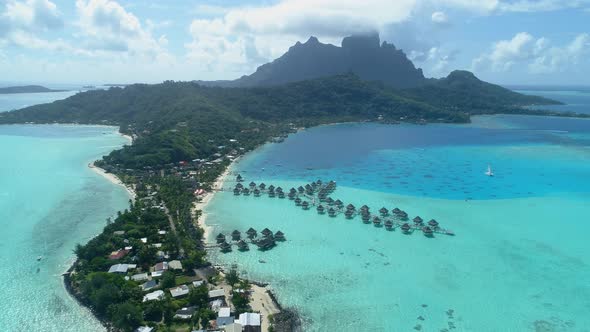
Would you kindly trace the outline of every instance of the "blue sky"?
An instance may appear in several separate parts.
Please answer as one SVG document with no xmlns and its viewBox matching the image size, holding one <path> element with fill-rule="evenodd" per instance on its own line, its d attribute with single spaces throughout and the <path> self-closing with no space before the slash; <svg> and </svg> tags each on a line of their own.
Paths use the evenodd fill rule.
<svg viewBox="0 0 590 332">
<path fill-rule="evenodd" d="M 210 0 L 206 1 L 92 0 L 0 0 L 0 81 L 63 83 L 110 83 L 159 82 L 164 80 L 231 79 L 253 72 L 256 67 L 281 55 L 297 41 L 304 41 L 314 34 L 321 42 L 339 45 L 343 36 L 377 30 L 382 38 L 402 49 L 428 77 L 444 77 L 453 69 L 473 70 L 480 78 L 496 83 L 514 84 L 590 85 L 590 0 L 350 0 Z"/>
</svg>

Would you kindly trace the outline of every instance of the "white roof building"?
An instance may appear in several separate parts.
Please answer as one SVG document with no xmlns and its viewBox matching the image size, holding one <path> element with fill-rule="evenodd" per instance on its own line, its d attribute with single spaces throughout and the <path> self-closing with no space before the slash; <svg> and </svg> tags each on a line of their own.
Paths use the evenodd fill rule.
<svg viewBox="0 0 590 332">
<path fill-rule="evenodd" d="M 127 273 L 128 270 L 131 269 L 135 268 L 137 266 L 134 264 L 116 264 L 112 266 L 109 269 L 108 273 Z"/>
<path fill-rule="evenodd" d="M 225 291 L 222 289 L 216 289 L 208 292 L 208 296 L 210 299 L 213 298 L 225 297 Z"/>
<path fill-rule="evenodd" d="M 189 292 L 189 287 L 186 285 L 182 285 L 175 288 L 170 289 L 170 292 L 173 298 L 184 296 L 188 294 Z"/>
<path fill-rule="evenodd" d="M 204 284 L 204 281 L 202 280 L 196 280 L 192 282 L 192 283 L 194 287 L 198 287 Z"/>
<path fill-rule="evenodd" d="M 218 316 L 219 317 L 230 317 L 231 313 L 231 311 L 229 307 L 222 307 L 219 309 Z"/>
<path fill-rule="evenodd" d="M 134 332 L 150 332 L 154 331 L 154 328 L 153 327 L 145 326 L 140 326 L 142 327 L 138 327 Z"/>
<path fill-rule="evenodd" d="M 156 290 L 156 291 L 146 294 L 143 298 L 143 302 L 145 302 L 155 300 L 159 300 L 163 299 L 164 295 L 164 292 L 161 290 Z"/>
<path fill-rule="evenodd" d="M 256 313 L 241 313 L 239 317 L 239 323 L 243 326 L 260 326 L 261 324 L 261 315 Z"/>
<path fill-rule="evenodd" d="M 139 273 L 141 274 L 136 274 L 132 276 L 131 277 L 132 280 L 137 281 L 144 281 L 148 279 L 148 274 L 146 273 Z"/>
</svg>

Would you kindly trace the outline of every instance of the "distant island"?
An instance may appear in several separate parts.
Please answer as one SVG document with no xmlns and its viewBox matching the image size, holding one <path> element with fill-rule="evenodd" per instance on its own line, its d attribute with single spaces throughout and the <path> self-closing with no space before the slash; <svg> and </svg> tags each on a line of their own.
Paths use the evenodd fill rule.
<svg viewBox="0 0 590 332">
<path fill-rule="evenodd" d="M 68 91 L 66 90 L 62 90 L 50 89 L 42 86 L 36 85 L 29 85 L 25 86 L 20 86 L 4 87 L 0 88 L 0 94 L 7 94 L 30 93 L 40 93 L 55 92 L 59 92 Z"/>
</svg>

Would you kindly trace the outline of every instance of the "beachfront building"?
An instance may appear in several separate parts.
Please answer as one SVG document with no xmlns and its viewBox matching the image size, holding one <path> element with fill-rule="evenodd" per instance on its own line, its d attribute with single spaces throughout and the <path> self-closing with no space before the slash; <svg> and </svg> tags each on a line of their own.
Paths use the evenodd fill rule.
<svg viewBox="0 0 590 332">
<path fill-rule="evenodd" d="M 235 319 L 234 316 L 231 316 L 231 309 L 228 307 L 222 307 L 220 308 L 219 309 L 218 316 L 216 320 L 217 327 L 223 327 L 230 324 L 233 324 Z"/>
<path fill-rule="evenodd" d="M 243 313 L 239 315 L 239 324 L 243 326 L 243 331 L 246 332 L 260 332 L 261 330 L 261 315 L 257 313 Z"/>
<path fill-rule="evenodd" d="M 152 301 L 158 300 L 157 301 L 164 299 L 164 292 L 161 290 L 156 290 L 156 291 L 146 294 L 143 298 L 143 302 Z"/>
<path fill-rule="evenodd" d="M 189 287 L 186 285 L 182 285 L 175 288 L 170 289 L 171 296 L 174 298 L 182 297 L 188 295 L 189 291 Z"/>
<path fill-rule="evenodd" d="M 213 289 L 215 290 L 210 290 L 208 293 L 209 300 L 222 299 L 224 300 L 225 298 L 225 293 L 224 289 Z"/>
</svg>

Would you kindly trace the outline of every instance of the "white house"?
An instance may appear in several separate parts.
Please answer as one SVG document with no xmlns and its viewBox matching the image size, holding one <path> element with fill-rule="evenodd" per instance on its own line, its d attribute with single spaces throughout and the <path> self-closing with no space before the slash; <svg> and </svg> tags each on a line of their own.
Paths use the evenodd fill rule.
<svg viewBox="0 0 590 332">
<path fill-rule="evenodd" d="M 246 327 L 247 326 L 261 326 L 261 315 L 256 313 L 241 313 L 239 317 L 239 322 L 242 326 Z"/>
<path fill-rule="evenodd" d="M 136 274 L 130 277 L 134 281 L 143 281 L 148 280 L 148 274 L 146 273 L 139 273 L 141 274 Z"/>
<path fill-rule="evenodd" d="M 136 264 L 116 264 L 112 266 L 109 269 L 108 273 L 120 273 L 125 274 L 130 269 L 134 269 L 136 268 Z"/>
<path fill-rule="evenodd" d="M 224 298 L 225 298 L 225 291 L 222 289 L 216 289 L 209 291 L 208 294 L 209 299 Z"/>
<path fill-rule="evenodd" d="M 145 302 L 155 300 L 159 300 L 163 299 L 164 295 L 164 292 L 161 290 L 156 290 L 156 291 L 146 294 L 143 298 L 143 302 Z"/>
<path fill-rule="evenodd" d="M 187 295 L 189 292 L 189 287 L 186 285 L 182 285 L 175 288 L 170 289 L 171 296 L 175 298 Z"/>
</svg>

